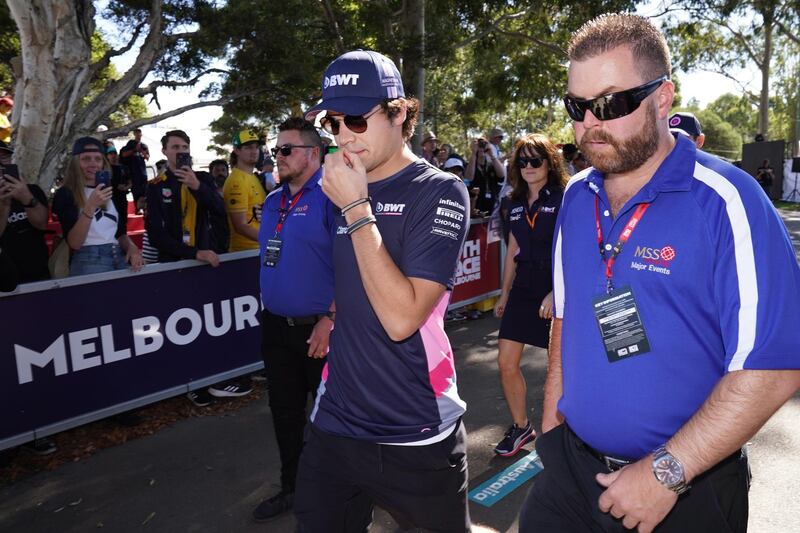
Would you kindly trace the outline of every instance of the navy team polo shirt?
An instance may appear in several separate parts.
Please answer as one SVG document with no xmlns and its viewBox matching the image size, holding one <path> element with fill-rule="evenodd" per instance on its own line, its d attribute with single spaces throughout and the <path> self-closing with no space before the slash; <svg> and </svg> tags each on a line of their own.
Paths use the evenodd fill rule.
<svg viewBox="0 0 800 533">
<path fill-rule="evenodd" d="M 410 443 L 428 440 L 454 425 L 465 411 L 466 405 L 458 395 L 453 353 L 444 330 L 444 320 L 457 263 L 469 223 L 467 190 L 461 180 L 430 165 L 419 159 L 394 175 L 368 186 L 371 204 L 384 245 L 392 259 L 405 276 L 438 282 L 448 288 L 419 330 L 403 341 L 395 342 L 386 333 L 372 307 L 363 286 L 351 239 L 347 234 L 344 216 L 336 216 L 334 256 L 337 321 L 331 336 L 331 345 L 311 419 L 319 429 L 332 434 L 383 443 Z"/>
<path fill-rule="evenodd" d="M 304 194 L 288 215 L 283 225 L 280 237 L 283 242 L 280 259 L 275 267 L 264 267 L 263 260 L 267 240 L 273 238 L 278 221 L 282 195 L 286 196 L 285 204 L 287 208 L 295 197 L 290 196 L 288 185 L 284 184 L 268 195 L 264 204 L 259 234 L 260 256 L 260 282 L 263 305 L 273 314 L 289 317 L 303 317 L 327 312 L 333 299 L 333 276 L 331 230 L 334 216 L 334 206 L 324 194 L 319 183 L 322 172 L 321 167 L 306 183 L 298 194 Z"/>
<path fill-rule="evenodd" d="M 563 395 L 557 406 L 577 435 L 593 447 L 615 457 L 640 459 L 673 436 L 706 400 L 715 385 L 728 372 L 744 369 L 800 369 L 800 269 L 784 223 L 752 176 L 723 161 L 697 150 L 691 141 L 678 134 L 675 147 L 651 179 L 612 220 L 601 173 L 591 168 L 573 177 L 568 186 L 557 224 L 557 237 L 554 247 L 554 287 L 556 316 L 563 319 L 562 345 Z M 609 363 L 593 311 L 592 298 L 605 293 L 605 267 L 598 250 L 594 198 L 600 198 L 600 217 L 604 240 L 615 244 L 638 203 L 651 203 L 612 267 L 614 287 L 632 286 L 652 351 Z"/>
<path fill-rule="evenodd" d="M 529 207 L 527 199 L 520 201 L 509 198 L 509 223 L 510 229 L 519 247 L 519 252 L 514 259 L 517 263 L 529 263 L 535 266 L 546 266 L 549 272 L 550 267 L 555 224 L 562 199 L 563 191 L 558 187 L 546 185 L 540 190 L 537 200 Z M 533 229 L 532 230 L 527 218 L 536 216 Z"/>
</svg>

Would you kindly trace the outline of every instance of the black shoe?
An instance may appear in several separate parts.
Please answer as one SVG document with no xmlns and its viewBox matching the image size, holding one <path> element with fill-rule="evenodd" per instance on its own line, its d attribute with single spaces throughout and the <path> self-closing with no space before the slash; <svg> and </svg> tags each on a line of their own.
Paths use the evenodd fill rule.
<svg viewBox="0 0 800 533">
<path fill-rule="evenodd" d="M 522 447 L 527 443 L 535 439 L 536 435 L 531 426 L 530 421 L 526 426 L 521 428 L 514 423 L 506 433 L 502 441 L 495 447 L 494 452 L 499 455 L 505 457 L 512 456 L 519 452 Z"/>
<path fill-rule="evenodd" d="M 195 405 L 199 407 L 205 407 L 215 402 L 214 398 L 210 395 L 206 389 L 199 389 L 187 393 L 187 398 Z"/>
<path fill-rule="evenodd" d="M 253 519 L 257 522 L 264 522 L 269 521 L 289 510 L 293 507 L 294 492 L 281 492 L 261 502 L 252 513 Z"/>
<path fill-rule="evenodd" d="M 245 385 L 237 381 L 230 381 L 225 383 L 215 384 L 208 388 L 208 393 L 215 397 L 241 397 L 250 394 L 252 391 L 252 387 L 248 385 Z"/>
<path fill-rule="evenodd" d="M 48 438 L 38 438 L 24 446 L 27 450 L 38 455 L 43 456 L 49 455 L 56 452 L 58 448 L 52 439 Z"/>
</svg>

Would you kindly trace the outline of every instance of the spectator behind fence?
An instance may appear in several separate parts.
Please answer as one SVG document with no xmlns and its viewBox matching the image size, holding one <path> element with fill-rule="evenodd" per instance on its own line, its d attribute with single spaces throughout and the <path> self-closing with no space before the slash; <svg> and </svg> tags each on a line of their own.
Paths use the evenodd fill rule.
<svg viewBox="0 0 800 533">
<path fill-rule="evenodd" d="M 525 380 L 520 368 L 520 362 L 525 344 L 547 349 L 553 303 L 551 268 L 551 256 L 554 228 L 565 185 L 568 179 L 561 156 L 551 141 L 543 135 L 533 134 L 518 141 L 512 154 L 508 180 L 514 184 L 508 199 L 508 219 L 510 230 L 502 283 L 502 293 L 494 308 L 496 316 L 502 318 L 499 336 L 498 365 L 505 398 L 512 417 L 512 424 L 494 451 L 500 456 L 512 456 L 536 436 L 528 417 Z"/>
<path fill-rule="evenodd" d="M 142 133 L 141 129 L 137 128 L 133 130 L 134 139 L 129 140 L 120 153 L 121 162 L 127 168 L 128 176 L 132 183 L 132 194 L 137 213 L 141 212 L 146 192 L 147 177 L 146 166 L 146 162 L 150 156 L 149 149 L 147 145 L 141 142 Z"/>
<path fill-rule="evenodd" d="M 16 266 L 19 283 L 24 283 L 49 279 L 48 260 L 48 252 L 43 233 L 47 229 L 48 211 L 46 195 L 39 186 L 29 184 L 10 167 L 13 151 L 4 143 L 0 141 L 0 196 L 0 244 L 5 256 Z"/>
<path fill-rule="evenodd" d="M 229 164 L 223 159 L 216 159 L 209 164 L 209 171 L 213 179 L 215 188 L 221 196 L 223 193 L 223 187 L 229 175 Z"/>
<path fill-rule="evenodd" d="M 502 148 L 500 146 L 504 138 L 504 134 L 502 130 L 495 127 L 488 132 L 486 139 L 487 139 L 495 157 L 502 163 L 504 162 L 506 158 L 503 154 Z M 505 180 L 505 168 L 502 176 Z"/>
<path fill-rule="evenodd" d="M 434 133 L 429 132 L 425 134 L 422 143 L 422 158 L 435 166 L 439 166 L 435 156 L 438 150 L 438 139 Z"/>
<path fill-rule="evenodd" d="M 235 156 L 235 164 L 224 185 L 223 193 L 230 233 L 230 240 L 229 251 L 233 252 L 259 248 L 258 235 L 261 218 L 261 208 L 266 197 L 266 192 L 254 170 L 260 154 L 260 146 L 261 142 L 257 133 L 253 130 L 245 129 L 235 135 L 232 142 Z"/>
<path fill-rule="evenodd" d="M 670 132 L 681 134 L 688 136 L 695 144 L 698 149 L 702 148 L 705 140 L 705 136 L 702 131 L 700 122 L 694 114 L 689 112 L 678 112 L 670 116 L 669 120 Z"/>
<path fill-rule="evenodd" d="M 7 96 L 0 98 L 0 141 L 9 144 L 11 143 L 12 131 L 12 126 L 9 117 L 14 104 L 13 99 Z"/>
<path fill-rule="evenodd" d="M 770 193 L 775 177 L 774 172 L 769 159 L 764 159 L 761 166 L 757 169 L 756 178 L 767 196 L 771 198 Z"/>
<path fill-rule="evenodd" d="M 216 192 L 212 177 L 206 172 L 194 172 L 191 167 L 190 146 L 190 137 L 181 130 L 171 130 L 161 138 L 162 150 L 168 161 L 166 171 L 151 182 L 147 188 L 147 209 L 145 224 L 150 244 L 158 250 L 160 263 L 185 259 L 194 259 L 206 262 L 215 267 L 219 265 L 218 255 L 212 249 L 209 229 L 211 213 L 224 217 L 225 213 L 222 197 Z"/>
<path fill-rule="evenodd" d="M 111 185 L 113 189 L 112 200 L 120 216 L 124 230 L 127 234 L 128 204 L 127 196 L 130 191 L 132 184 L 128 177 L 127 168 L 119 164 L 119 159 L 117 151 L 112 141 L 108 140 L 104 142 L 104 149 L 108 160 L 112 169 Z"/>
<path fill-rule="evenodd" d="M 274 162 L 273 158 L 265 154 L 263 159 L 259 168 L 259 178 L 264 188 L 268 193 L 272 191 L 276 188 L 277 184 L 274 173 Z"/>
<path fill-rule="evenodd" d="M 575 144 L 567 143 L 562 146 L 561 152 L 566 166 L 566 170 L 569 176 L 574 175 L 577 171 L 574 165 L 574 161 L 578 155 L 578 148 Z"/>
<path fill-rule="evenodd" d="M 102 143 L 93 137 L 82 137 L 75 141 L 72 150 L 72 156 L 67 164 L 63 185 L 57 190 L 53 203 L 53 209 L 61 224 L 64 236 L 70 248 L 74 251 L 70 263 L 70 275 L 75 276 L 124 269 L 129 263 L 134 271 L 138 271 L 144 263 L 141 253 L 125 232 L 117 210 L 112 201 L 111 167 L 104 155 Z M 98 178 L 104 182 L 98 184 Z"/>
<path fill-rule="evenodd" d="M 479 191 L 476 203 L 476 209 L 484 215 L 489 213 L 493 210 L 498 199 L 501 184 L 505 176 L 505 170 L 502 163 L 495 155 L 495 150 L 485 138 L 472 139 L 470 146 L 470 155 L 465 174 L 465 179 L 470 181 L 472 187 L 477 187 Z"/>
</svg>

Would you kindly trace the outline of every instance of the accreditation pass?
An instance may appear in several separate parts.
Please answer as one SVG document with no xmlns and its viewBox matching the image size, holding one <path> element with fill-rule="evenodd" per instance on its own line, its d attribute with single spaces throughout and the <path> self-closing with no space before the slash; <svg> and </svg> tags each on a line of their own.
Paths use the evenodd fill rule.
<svg viewBox="0 0 800 533">
<path fill-rule="evenodd" d="M 639 314 L 634 294 L 630 285 L 615 289 L 612 294 L 603 294 L 592 299 L 594 313 L 598 324 L 609 362 L 613 363 L 623 359 L 639 355 L 650 351 L 650 345 L 642 322 Z"/>
</svg>

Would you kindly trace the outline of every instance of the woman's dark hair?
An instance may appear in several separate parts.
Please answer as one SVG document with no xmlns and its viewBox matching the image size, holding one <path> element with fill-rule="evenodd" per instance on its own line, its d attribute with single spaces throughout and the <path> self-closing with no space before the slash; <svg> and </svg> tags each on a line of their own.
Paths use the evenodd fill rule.
<svg viewBox="0 0 800 533">
<path fill-rule="evenodd" d="M 509 196 L 516 201 L 523 201 L 527 198 L 528 190 L 528 185 L 521 175 L 521 171 L 517 162 L 520 155 L 523 151 L 532 155 L 534 152 L 548 162 L 547 185 L 561 188 L 565 187 L 569 177 L 566 171 L 563 159 L 557 148 L 546 136 L 539 134 L 531 134 L 517 140 L 509 165 L 508 178 L 513 187 Z"/>
</svg>

